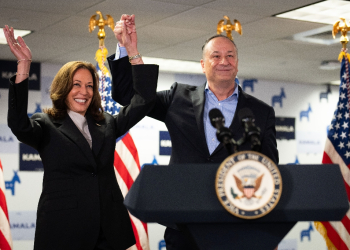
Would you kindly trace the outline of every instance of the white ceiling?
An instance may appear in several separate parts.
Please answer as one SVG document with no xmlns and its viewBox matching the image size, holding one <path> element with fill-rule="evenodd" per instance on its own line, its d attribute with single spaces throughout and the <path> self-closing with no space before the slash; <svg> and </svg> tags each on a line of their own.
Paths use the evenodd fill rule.
<svg viewBox="0 0 350 250">
<path fill-rule="evenodd" d="M 105 17 L 107 13 L 117 21 L 123 13 L 135 14 L 139 41 L 138 49 L 143 56 L 194 61 L 199 61 L 201 57 L 201 48 L 206 38 L 216 34 L 217 23 L 226 15 L 232 20 L 237 18 L 242 25 L 243 35 L 233 32 L 234 39 L 238 47 L 239 53 L 239 77 L 318 84 L 323 84 L 335 80 L 339 80 L 339 70 L 320 70 L 319 66 L 323 60 L 337 60 L 341 47 L 340 42 L 333 45 L 310 44 L 286 39 L 298 33 L 326 26 L 322 24 L 282 19 L 273 16 L 276 14 L 320 1 L 310 0 L 295 0 L 291 1 L 271 0 L 73 0 L 0 0 L 0 19 L 2 26 L 6 24 L 18 29 L 28 29 L 34 32 L 24 38 L 33 53 L 33 60 L 38 62 L 57 63 L 62 64 L 72 60 L 86 60 L 94 63 L 94 54 L 98 48 L 97 29 L 89 34 L 88 28 L 89 18 L 99 10 Z M 105 42 L 110 54 L 114 53 L 116 42 L 112 30 L 106 26 L 106 38 Z M 13 56 L 6 45 L 0 45 L 0 59 L 14 60 Z"/>
</svg>

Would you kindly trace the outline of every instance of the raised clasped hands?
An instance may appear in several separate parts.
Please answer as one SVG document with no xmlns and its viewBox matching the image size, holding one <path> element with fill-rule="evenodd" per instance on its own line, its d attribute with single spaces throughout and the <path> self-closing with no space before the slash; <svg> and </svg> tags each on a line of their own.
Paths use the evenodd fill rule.
<svg viewBox="0 0 350 250">
<path fill-rule="evenodd" d="M 114 31 L 115 36 L 119 42 L 119 44 L 127 49 L 127 51 L 131 50 L 135 50 L 137 47 L 137 37 L 135 23 L 135 15 L 131 15 L 123 14 L 121 17 L 120 21 L 117 22 L 115 26 Z"/>
</svg>

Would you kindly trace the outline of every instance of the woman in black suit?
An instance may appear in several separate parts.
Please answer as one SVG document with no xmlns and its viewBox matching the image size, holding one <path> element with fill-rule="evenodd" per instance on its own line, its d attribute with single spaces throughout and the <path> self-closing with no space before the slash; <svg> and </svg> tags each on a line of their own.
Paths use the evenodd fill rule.
<svg viewBox="0 0 350 250">
<path fill-rule="evenodd" d="M 115 143 L 117 138 L 122 135 L 145 116 L 154 104 L 156 87 L 158 75 L 158 66 L 152 65 L 141 65 L 133 71 L 135 94 L 130 105 L 123 108 L 118 115 L 112 116 L 102 111 L 100 96 L 98 92 L 98 76 L 95 68 L 91 63 L 76 61 L 65 64 L 59 71 L 53 81 L 50 91 L 53 106 L 42 113 L 35 114 L 29 119 L 27 115 L 28 95 L 28 79 L 30 66 L 32 58 L 31 52 L 21 37 L 14 38 L 13 29 L 5 26 L 4 31 L 8 44 L 12 52 L 18 60 L 17 74 L 10 79 L 9 96 L 8 124 L 18 140 L 31 146 L 39 152 L 44 166 L 43 187 L 38 206 L 34 249 L 41 250 L 71 250 L 125 249 L 136 243 L 135 241 L 128 213 L 123 204 L 123 197 L 116 180 L 113 164 Z M 125 40 L 126 46 L 129 41 Z"/>
</svg>

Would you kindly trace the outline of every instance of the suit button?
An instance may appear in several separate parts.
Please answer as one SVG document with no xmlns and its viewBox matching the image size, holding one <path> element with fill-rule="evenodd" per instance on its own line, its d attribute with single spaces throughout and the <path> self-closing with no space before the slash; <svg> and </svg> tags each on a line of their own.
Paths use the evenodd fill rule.
<svg viewBox="0 0 350 250">
<path fill-rule="evenodd" d="M 96 177 L 98 175 L 95 173 L 91 173 L 92 177 Z"/>
</svg>

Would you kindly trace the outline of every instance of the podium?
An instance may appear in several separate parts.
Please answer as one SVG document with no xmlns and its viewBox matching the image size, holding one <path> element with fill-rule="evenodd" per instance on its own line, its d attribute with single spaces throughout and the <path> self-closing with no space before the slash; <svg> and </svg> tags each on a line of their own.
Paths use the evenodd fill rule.
<svg viewBox="0 0 350 250">
<path fill-rule="evenodd" d="M 276 207 L 266 216 L 256 219 L 249 220 L 238 218 L 226 211 L 217 198 L 215 187 L 215 179 L 219 164 L 182 164 L 165 166 L 145 165 L 126 197 L 124 203 L 131 214 L 145 222 L 155 222 L 169 226 L 176 225 L 192 236 L 199 249 L 241 249 L 262 249 L 273 250 L 298 221 L 340 221 L 349 209 L 349 204 L 341 173 L 338 165 L 278 165 L 282 178 L 282 195 Z"/>
</svg>

